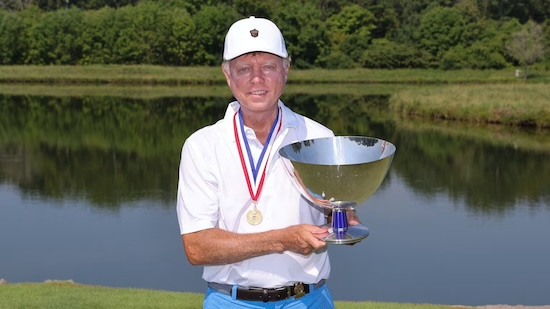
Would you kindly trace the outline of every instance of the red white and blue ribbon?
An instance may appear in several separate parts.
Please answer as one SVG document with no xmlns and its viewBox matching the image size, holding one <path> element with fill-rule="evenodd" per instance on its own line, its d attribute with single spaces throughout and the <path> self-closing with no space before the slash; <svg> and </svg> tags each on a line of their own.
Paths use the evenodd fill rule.
<svg viewBox="0 0 550 309">
<path fill-rule="evenodd" d="M 256 204 L 259 198 L 265 180 L 266 170 L 271 154 L 273 143 L 282 126 L 282 113 L 279 107 L 277 117 L 272 126 L 259 158 L 255 164 L 245 132 L 241 109 L 236 112 L 233 120 L 234 132 L 239 155 L 243 171 L 247 184 L 250 196 L 254 203 Z M 258 172 L 262 170 L 260 178 L 258 181 Z M 243 147 L 246 151 L 247 157 L 244 156 Z"/>
</svg>

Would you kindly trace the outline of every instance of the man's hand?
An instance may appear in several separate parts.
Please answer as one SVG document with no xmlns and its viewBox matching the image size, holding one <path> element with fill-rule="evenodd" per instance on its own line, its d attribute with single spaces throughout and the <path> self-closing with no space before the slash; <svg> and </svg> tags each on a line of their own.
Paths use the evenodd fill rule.
<svg viewBox="0 0 550 309">
<path fill-rule="evenodd" d="M 298 253 L 304 255 L 308 255 L 315 251 L 323 248 L 327 245 L 323 238 L 329 235 L 328 227 L 318 226 L 306 224 L 301 224 L 288 227 L 282 230 L 283 234 L 282 241 L 283 246 L 286 250 Z"/>
<path fill-rule="evenodd" d="M 348 208 L 346 211 L 346 215 L 348 220 L 348 224 L 351 226 L 356 225 L 361 223 L 357 215 L 355 208 Z"/>
</svg>

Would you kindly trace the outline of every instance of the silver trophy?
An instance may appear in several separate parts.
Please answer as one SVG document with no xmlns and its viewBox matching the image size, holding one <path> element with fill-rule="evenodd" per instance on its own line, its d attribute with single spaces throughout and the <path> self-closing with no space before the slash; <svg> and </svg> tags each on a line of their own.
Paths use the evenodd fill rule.
<svg viewBox="0 0 550 309">
<path fill-rule="evenodd" d="M 392 161 L 396 148 L 392 143 L 377 138 L 356 136 L 338 136 L 306 140 L 293 143 L 280 148 L 279 153 L 285 160 L 285 166 L 291 177 L 304 197 L 314 204 L 332 212 L 332 219 L 330 225 L 330 233 L 324 240 L 329 243 L 340 244 L 352 244 L 360 241 L 369 235 L 369 229 L 364 224 L 348 225 L 348 214 L 355 211 L 355 207 L 365 201 L 378 189 L 386 175 Z"/>
</svg>

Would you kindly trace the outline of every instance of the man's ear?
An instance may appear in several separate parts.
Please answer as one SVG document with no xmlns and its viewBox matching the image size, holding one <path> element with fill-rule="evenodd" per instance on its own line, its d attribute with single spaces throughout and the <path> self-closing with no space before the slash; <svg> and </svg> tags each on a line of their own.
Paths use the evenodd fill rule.
<svg viewBox="0 0 550 309">
<path fill-rule="evenodd" d="M 285 83 L 287 82 L 288 78 L 289 71 L 290 67 L 290 63 L 289 63 L 285 66 L 284 71 L 285 69 L 285 76 L 284 74 L 285 79 Z"/>
<path fill-rule="evenodd" d="M 231 81 L 230 76 L 230 72 L 227 72 L 223 64 L 222 67 L 222 71 L 225 77 L 227 85 L 230 87 L 231 87 L 230 83 Z"/>
</svg>

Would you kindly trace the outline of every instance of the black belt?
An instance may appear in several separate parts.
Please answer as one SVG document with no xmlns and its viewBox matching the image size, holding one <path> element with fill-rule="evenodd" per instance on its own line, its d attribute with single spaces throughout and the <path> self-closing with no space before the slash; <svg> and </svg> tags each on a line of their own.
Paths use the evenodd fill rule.
<svg viewBox="0 0 550 309">
<path fill-rule="evenodd" d="M 239 300 L 258 301 L 267 302 L 285 300 L 291 297 L 298 298 L 303 296 L 321 287 L 325 284 L 325 279 L 323 279 L 315 284 L 305 284 L 300 282 L 293 285 L 274 288 L 268 288 L 250 287 L 248 288 L 237 286 L 235 298 Z M 209 281 L 208 286 L 213 289 L 224 294 L 232 296 L 233 285 L 210 282 Z"/>
</svg>

